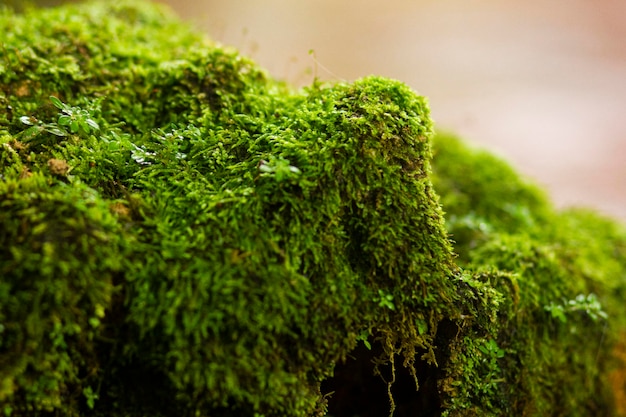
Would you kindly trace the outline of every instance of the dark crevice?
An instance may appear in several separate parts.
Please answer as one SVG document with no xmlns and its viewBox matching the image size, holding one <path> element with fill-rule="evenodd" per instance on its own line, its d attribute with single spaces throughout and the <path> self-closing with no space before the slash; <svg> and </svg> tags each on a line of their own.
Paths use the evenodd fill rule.
<svg viewBox="0 0 626 417">
<path fill-rule="evenodd" d="M 336 366 L 334 376 L 323 383 L 322 388 L 322 393 L 330 393 L 328 400 L 328 416 L 337 417 L 383 417 L 389 415 L 391 406 L 387 391 L 387 383 L 379 376 L 373 374 L 374 366 L 373 359 L 380 356 L 383 349 L 379 346 L 372 346 L 372 350 L 368 350 L 365 346 L 361 345 L 356 348 L 345 362 Z M 392 387 L 392 393 L 395 405 L 394 417 L 440 417 L 442 411 L 437 385 L 438 368 L 420 360 L 416 361 L 415 368 L 420 387 L 416 390 L 415 380 L 408 370 L 402 366 L 402 357 L 396 357 L 396 380 Z M 389 379 L 390 370 L 381 369 L 383 376 Z"/>
</svg>

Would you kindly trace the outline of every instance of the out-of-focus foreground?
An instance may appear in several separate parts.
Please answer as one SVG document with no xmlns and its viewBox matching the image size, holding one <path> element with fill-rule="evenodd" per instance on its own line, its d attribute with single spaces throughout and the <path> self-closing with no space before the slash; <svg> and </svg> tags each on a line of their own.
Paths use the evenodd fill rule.
<svg viewBox="0 0 626 417">
<path fill-rule="evenodd" d="M 626 118 L 622 114 L 626 106 L 626 3 L 618 0 L 532 0 L 521 2 L 510 0 L 390 0 L 383 2 L 373 0 L 347 1 L 323 0 L 233 0 L 227 1 L 161 0 L 171 5 L 180 15 L 201 27 L 214 39 L 236 47 L 256 60 L 276 77 L 301 85 L 310 83 L 315 75 L 323 79 L 354 79 L 371 73 L 399 79 L 430 99 L 433 116 L 440 129 L 450 130 L 505 157 L 524 173 L 546 187 L 558 206 L 585 205 L 626 220 Z"/>
</svg>

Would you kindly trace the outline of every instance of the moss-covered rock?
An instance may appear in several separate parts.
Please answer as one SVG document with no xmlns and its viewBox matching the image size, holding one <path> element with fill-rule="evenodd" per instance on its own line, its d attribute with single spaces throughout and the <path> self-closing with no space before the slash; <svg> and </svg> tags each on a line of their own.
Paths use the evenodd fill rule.
<svg viewBox="0 0 626 417">
<path fill-rule="evenodd" d="M 0 16 L 2 48 L 0 78 L 0 409 L 6 416 L 268 416 L 374 415 L 469 416 L 619 415 L 624 366 L 619 342 L 625 315 L 620 301 L 626 280 L 626 235 L 618 224 L 586 212 L 556 213 L 538 189 L 523 182 L 507 165 L 441 134 L 435 142 L 434 172 L 430 172 L 432 126 L 426 101 L 400 82 L 373 77 L 346 84 L 314 85 L 298 92 L 272 79 L 251 61 L 202 37 L 154 4 L 121 1 L 92 3 L 16 14 L 5 9 Z"/>
</svg>

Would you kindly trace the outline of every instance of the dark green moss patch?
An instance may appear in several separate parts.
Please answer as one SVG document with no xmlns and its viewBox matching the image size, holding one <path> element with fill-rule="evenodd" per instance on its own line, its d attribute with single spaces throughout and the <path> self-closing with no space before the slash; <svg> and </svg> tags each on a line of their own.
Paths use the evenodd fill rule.
<svg viewBox="0 0 626 417">
<path fill-rule="evenodd" d="M 434 172 L 430 171 L 432 126 L 426 101 L 400 82 L 376 77 L 295 91 L 275 80 L 235 51 L 215 45 L 151 3 L 102 2 L 0 15 L 1 48 L 0 76 L 0 410 L 7 416 L 312 416 L 473 416 L 617 415 L 619 382 L 609 385 L 605 376 L 617 369 L 609 381 L 620 381 L 619 336 L 623 334 L 626 237 L 620 225 L 586 212 L 556 213 L 536 188 L 525 183 L 505 164 L 442 135 L 435 142 Z"/>
<path fill-rule="evenodd" d="M 608 385 L 605 378 L 612 370 L 624 368 L 623 360 L 610 357 L 612 346 L 624 336 L 623 292 L 626 274 L 626 264 L 623 250 L 626 234 L 622 226 L 591 212 L 576 210 L 556 214 L 535 186 L 519 178 L 507 165 L 482 151 L 472 150 L 452 136 L 440 135 L 435 140 L 434 185 L 441 193 L 449 220 L 448 229 L 459 253 L 459 264 L 464 268 L 480 272 L 467 283 L 486 294 L 475 300 L 485 303 L 487 293 L 497 306 L 497 315 L 468 331 L 472 336 L 463 342 L 458 353 L 451 349 L 451 360 L 466 362 L 465 366 L 450 366 L 467 371 L 467 365 L 478 359 L 481 366 L 478 374 L 464 373 L 465 383 L 453 388 L 454 396 L 466 391 L 471 403 L 477 403 L 495 415 L 616 415 L 612 403 L 624 390 L 624 386 Z M 469 317 L 481 317 L 480 309 L 470 309 Z M 479 359 L 486 354 L 490 360 Z"/>
</svg>

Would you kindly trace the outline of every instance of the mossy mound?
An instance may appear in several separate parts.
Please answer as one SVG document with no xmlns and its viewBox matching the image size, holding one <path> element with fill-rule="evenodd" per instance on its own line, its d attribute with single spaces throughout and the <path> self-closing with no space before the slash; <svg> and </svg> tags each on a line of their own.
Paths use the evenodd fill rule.
<svg viewBox="0 0 626 417">
<path fill-rule="evenodd" d="M 396 416 L 537 415 L 618 415 L 621 371 L 618 338 L 623 330 L 624 313 L 619 301 L 626 281 L 626 234 L 617 224 L 586 212 L 556 213 L 538 190 L 522 182 L 508 166 L 488 155 L 471 151 L 453 138 L 437 136 L 433 173 L 430 166 L 432 129 L 427 102 L 400 82 L 374 77 L 347 84 L 319 85 L 296 91 L 272 79 L 249 60 L 202 37 L 155 5 L 135 2 L 102 2 L 15 14 L 7 10 L 1 13 L 0 121 L 0 405 L 6 416 L 256 416 L 387 415 L 391 409 Z M 383 399 L 362 398 L 361 389 L 375 387 Z M 446 226 L 440 202 L 448 213 Z"/>
<path fill-rule="evenodd" d="M 447 226 L 459 255 L 457 261 L 459 266 L 476 274 L 473 279 L 490 291 L 495 291 L 498 307 L 493 321 L 472 330 L 458 352 L 451 350 L 451 361 L 474 363 L 486 349 L 472 346 L 486 338 L 489 351 L 497 350 L 486 380 L 464 374 L 468 366 L 448 366 L 461 370 L 458 377 L 466 381 L 453 389 L 453 404 L 460 398 L 468 400 L 463 407 L 466 411 L 450 415 L 478 415 L 543 416 L 624 415 L 624 402 L 614 400 L 624 393 L 624 382 L 607 382 L 624 372 L 620 340 L 625 336 L 623 294 L 626 282 L 626 232 L 620 224 L 586 210 L 570 210 L 560 213 L 554 211 L 541 191 L 534 185 L 520 178 L 507 164 L 486 152 L 469 148 L 456 138 L 448 135 L 438 135 L 435 139 L 433 183 L 447 212 Z"/>
</svg>

